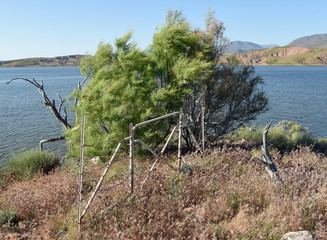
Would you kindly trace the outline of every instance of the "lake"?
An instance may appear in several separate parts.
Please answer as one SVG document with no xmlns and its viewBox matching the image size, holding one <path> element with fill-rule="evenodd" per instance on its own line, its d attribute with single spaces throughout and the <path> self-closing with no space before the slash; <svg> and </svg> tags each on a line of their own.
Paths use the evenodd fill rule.
<svg viewBox="0 0 327 240">
<path fill-rule="evenodd" d="M 5 155 L 0 159 L 0 163 L 6 160 L 9 153 L 14 152 L 21 151 L 32 148 L 38 148 L 39 140 L 60 137 L 62 130 L 62 126 L 53 116 L 51 112 L 42 103 L 42 99 L 35 86 L 23 81 L 15 81 L 8 85 L 5 83 L 13 78 L 20 77 L 39 80 L 43 80 L 46 91 L 50 99 L 56 99 L 57 105 L 60 101 L 56 95 L 58 91 L 63 98 L 67 96 L 77 87 L 77 83 L 84 79 L 77 67 L 50 67 L 46 68 L 0 68 L 0 154 Z M 266 92 L 269 99 L 269 111 L 259 116 L 255 123 L 265 125 L 271 120 L 275 124 L 283 120 L 292 120 L 303 124 L 303 126 L 308 127 L 310 132 L 319 137 L 327 137 L 327 93 L 327 67 L 259 66 L 255 69 L 265 80 L 263 88 Z M 66 150 L 64 141 L 54 143 L 45 143 L 45 149 L 51 151 L 64 155 Z M 69 120 L 73 120 L 72 114 Z"/>
<path fill-rule="evenodd" d="M 62 126 L 54 117 L 48 108 L 45 107 L 42 101 L 42 98 L 36 87 L 29 83 L 20 80 L 14 81 L 7 86 L 6 82 L 13 78 L 20 77 L 44 81 L 44 88 L 50 100 L 55 98 L 57 106 L 60 102 L 57 95 L 58 91 L 63 99 L 70 94 L 84 78 L 77 67 L 55 67 L 37 68 L 0 68 L 0 153 L 5 155 L 0 159 L 0 163 L 5 160 L 9 153 L 14 152 L 21 151 L 32 148 L 38 148 L 39 140 L 60 137 L 62 132 Z M 65 145 L 65 141 L 50 143 L 44 144 L 45 149 L 51 151 L 58 153 L 62 156 L 66 152 Z M 70 122 L 73 122 L 73 117 L 70 113 Z"/>
<path fill-rule="evenodd" d="M 272 120 L 273 124 L 277 124 L 279 121 L 286 120 L 291 120 L 300 123 L 304 126 L 309 128 L 309 132 L 312 132 L 314 136 L 321 137 L 327 137 L 327 66 L 257 66 L 255 71 L 264 78 L 265 83 L 263 87 L 269 99 L 269 111 L 259 116 L 256 121 L 257 123 L 266 125 Z"/>
</svg>

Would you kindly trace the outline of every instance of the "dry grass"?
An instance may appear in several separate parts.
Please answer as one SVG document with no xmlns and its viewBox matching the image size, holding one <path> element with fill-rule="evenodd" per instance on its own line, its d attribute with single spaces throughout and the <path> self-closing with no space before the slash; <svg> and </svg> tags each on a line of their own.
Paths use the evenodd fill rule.
<svg viewBox="0 0 327 240">
<path fill-rule="evenodd" d="M 128 191 L 128 170 L 116 164 L 114 168 L 114 172 L 105 183 L 101 192 L 96 198 L 83 222 L 81 234 L 83 239 L 280 239 L 283 234 L 289 231 L 306 230 L 312 231 L 318 239 L 326 239 L 327 232 L 327 158 L 311 152 L 309 148 L 303 148 L 284 155 L 274 151 L 273 157 L 284 181 L 283 185 L 273 185 L 260 162 L 253 157 L 252 152 L 232 144 L 230 144 L 207 151 L 203 159 L 189 155 L 184 158 L 192 164 L 190 170 L 178 174 L 161 163 L 149 178 L 144 188 L 140 189 L 141 183 L 146 177 L 150 164 L 146 161 L 137 163 L 136 193 L 121 204 L 104 214 L 99 216 L 100 211 L 123 199 Z M 59 239 L 76 239 L 80 237 L 76 228 L 77 205 L 77 176 L 71 173 L 58 172 L 47 176 L 36 177 L 31 182 L 10 184 L 1 194 L 1 209 L 15 210 L 20 221 L 12 226 L 2 226 L 2 232 L 13 230 L 26 234 L 32 239 L 38 236 L 47 239 L 55 239 L 60 230 L 65 229 Z M 102 171 L 86 177 L 85 193 L 90 192 Z M 127 159 L 122 161 L 127 165 Z M 109 186 L 116 186 L 109 190 Z"/>
</svg>

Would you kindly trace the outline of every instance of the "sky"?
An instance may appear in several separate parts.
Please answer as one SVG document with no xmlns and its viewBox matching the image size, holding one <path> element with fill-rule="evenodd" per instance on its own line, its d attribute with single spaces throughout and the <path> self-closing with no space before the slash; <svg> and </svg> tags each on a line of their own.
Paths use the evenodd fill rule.
<svg viewBox="0 0 327 240">
<path fill-rule="evenodd" d="M 181 10 L 192 26 L 203 28 L 206 14 L 209 8 L 216 12 L 216 18 L 223 22 L 226 28 L 225 35 L 231 41 L 248 41 L 264 45 L 269 44 L 286 45 L 297 38 L 309 35 L 327 33 L 327 20 L 326 16 L 327 0 L 202 0 L 198 1 L 192 0 L 165 0 L 161 1 L 153 0 L 59 0 L 52 1 L 48 0 L 0 0 L 0 60 L 9 60 L 34 57 L 50 57 L 77 54 L 94 54 L 100 41 L 108 43 L 113 43 L 115 39 L 122 36 L 129 31 L 133 31 L 133 39 L 142 49 L 151 44 L 153 35 L 164 24 L 167 10 Z"/>
</svg>

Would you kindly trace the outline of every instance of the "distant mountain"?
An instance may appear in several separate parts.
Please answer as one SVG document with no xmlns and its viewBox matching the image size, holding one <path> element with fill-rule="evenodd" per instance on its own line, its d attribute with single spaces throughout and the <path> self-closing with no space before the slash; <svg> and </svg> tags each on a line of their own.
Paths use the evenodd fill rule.
<svg viewBox="0 0 327 240">
<path fill-rule="evenodd" d="M 84 56 L 85 55 L 69 55 L 67 56 L 61 56 L 50 58 L 42 58 L 44 57 L 38 58 L 30 58 L 14 60 L 4 61 L 0 61 L 0 67 L 44 67 L 65 66 L 77 66 L 80 61 Z"/>
<path fill-rule="evenodd" d="M 313 48 L 291 47 L 275 47 L 277 48 L 261 49 L 245 53 L 239 53 L 228 55 L 224 55 L 222 59 L 227 62 L 229 58 L 234 57 L 238 60 L 243 64 L 248 65 L 322 65 L 327 66 L 327 48 L 323 48 L 317 49 Z"/>
<path fill-rule="evenodd" d="M 316 35 L 305 36 L 297 39 L 288 44 L 288 46 L 292 46 L 310 48 L 327 48 L 327 34 L 314 34 Z"/>
<path fill-rule="evenodd" d="M 271 44 L 269 45 L 259 45 L 263 48 L 261 49 L 265 49 L 278 47 L 280 46 L 275 44 Z"/>
<path fill-rule="evenodd" d="M 240 41 L 232 41 L 227 47 L 225 51 L 225 53 L 243 53 L 256 50 L 270 48 L 279 46 L 277 45 L 260 45 L 252 42 Z"/>
</svg>

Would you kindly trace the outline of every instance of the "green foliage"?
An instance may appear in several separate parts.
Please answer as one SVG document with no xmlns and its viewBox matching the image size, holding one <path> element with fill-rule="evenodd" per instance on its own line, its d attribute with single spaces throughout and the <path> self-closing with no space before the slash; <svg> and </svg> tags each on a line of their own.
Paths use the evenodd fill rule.
<svg viewBox="0 0 327 240">
<path fill-rule="evenodd" d="M 150 50 L 140 50 L 135 44 L 130 42 L 131 33 L 117 39 L 114 45 L 100 43 L 96 55 L 86 57 L 80 64 L 81 72 L 85 75 L 91 75 L 92 79 L 84 88 L 81 93 L 74 92 L 73 96 L 79 99 L 79 105 L 75 108 L 78 123 L 83 115 L 87 115 L 86 134 L 88 144 L 100 143 L 95 147 L 87 147 L 87 155 L 99 155 L 103 156 L 111 153 L 121 139 L 129 135 L 128 127 L 130 123 L 138 123 L 179 109 L 183 105 L 186 95 L 192 94 L 195 85 L 199 84 L 209 65 L 211 64 L 202 59 L 202 51 L 205 47 L 200 38 L 181 17 L 178 13 L 172 13 L 165 25 L 159 32 L 154 35 L 153 42 Z M 156 123 L 149 128 L 143 127 L 136 131 L 136 136 L 153 145 L 159 142 L 167 133 L 171 126 L 171 119 L 164 122 Z M 66 133 L 71 155 L 78 156 L 79 152 L 80 132 L 80 124 L 77 128 L 71 129 Z"/>
<path fill-rule="evenodd" d="M 78 124 L 83 115 L 87 115 L 86 132 L 87 144 L 98 144 L 93 147 L 88 147 L 86 154 L 90 156 L 104 156 L 111 154 L 113 150 L 123 138 L 129 136 L 129 122 L 134 124 L 175 111 L 183 107 L 185 113 L 190 116 L 192 130 L 198 137 L 200 126 L 197 116 L 202 106 L 206 106 L 206 122 L 208 122 L 208 139 L 212 140 L 229 131 L 236 126 L 255 118 L 257 114 L 266 109 L 267 100 L 263 92 L 256 88 L 263 82 L 261 78 L 255 74 L 253 67 L 224 65 L 218 66 L 220 57 L 228 41 L 223 37 L 224 27 L 214 16 L 213 12 L 209 11 L 205 30 L 193 29 L 180 11 L 169 11 L 164 26 L 154 34 L 152 45 L 146 50 L 139 49 L 136 44 L 130 41 L 132 35 L 129 33 L 115 41 L 114 45 L 100 43 L 94 56 L 87 56 L 80 64 L 81 73 L 87 76 L 91 76 L 91 81 L 86 84 L 82 92 L 74 91 L 71 98 L 79 98 L 79 104 L 75 110 Z M 136 136 L 152 146 L 157 146 L 167 135 L 172 125 L 176 123 L 176 119 L 169 119 L 136 129 Z M 69 149 L 72 156 L 79 156 L 81 126 L 78 125 L 65 133 L 68 140 Z M 184 137 L 190 144 L 190 136 L 184 133 Z"/>
<path fill-rule="evenodd" d="M 17 178 L 23 181 L 26 181 L 32 179 L 34 175 L 40 172 L 46 174 L 55 168 L 60 166 L 60 162 L 58 158 L 46 152 L 42 152 L 38 150 L 30 150 L 30 151 L 18 153 L 10 156 L 8 160 L 2 169 L 2 175 L 9 175 L 13 177 Z"/>
<path fill-rule="evenodd" d="M 16 222 L 17 221 L 17 217 L 16 213 L 12 211 L 8 211 L 0 210 L 0 226 L 4 225 L 5 224 L 12 224 Z"/>
<path fill-rule="evenodd" d="M 285 121 L 280 122 L 273 127 L 270 128 L 268 134 L 268 141 L 269 145 L 283 152 L 292 150 L 294 148 L 301 146 L 311 146 L 315 150 L 317 150 L 321 152 L 325 152 L 327 147 L 327 139 L 318 139 L 312 136 L 312 134 L 307 132 L 308 129 L 297 123 L 293 121 Z M 259 128 L 251 127 L 253 128 L 244 127 L 240 127 L 234 134 L 234 136 L 237 140 L 246 139 L 252 140 L 254 142 L 258 145 L 262 145 L 262 140 L 263 132 L 264 128 Z"/>
</svg>

